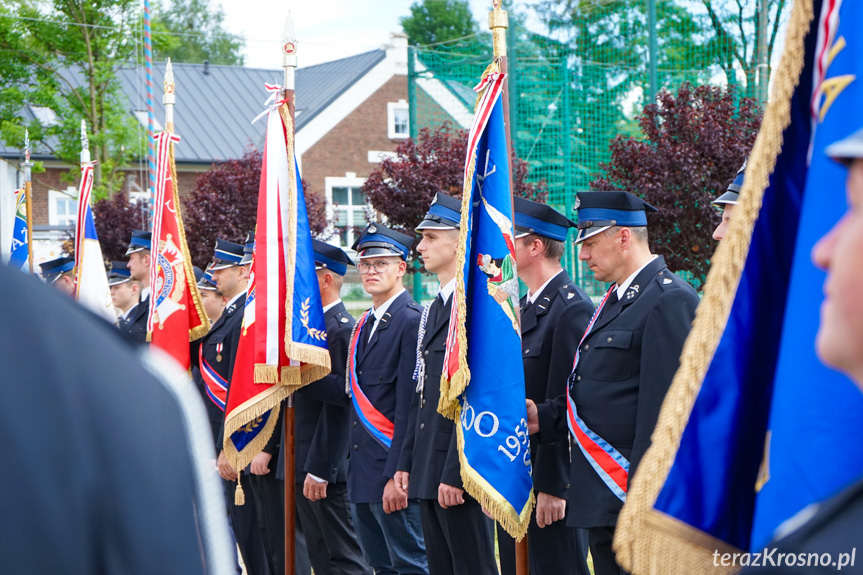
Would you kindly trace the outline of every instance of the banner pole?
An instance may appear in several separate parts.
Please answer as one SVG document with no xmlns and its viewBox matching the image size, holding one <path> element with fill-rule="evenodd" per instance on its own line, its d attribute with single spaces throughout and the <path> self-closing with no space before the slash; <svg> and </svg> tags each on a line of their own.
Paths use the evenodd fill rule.
<svg viewBox="0 0 863 575">
<path fill-rule="evenodd" d="M 33 211 L 32 200 L 32 177 L 31 168 L 33 164 L 30 160 L 30 152 L 29 131 L 25 129 L 25 161 L 21 164 L 24 169 L 25 189 L 26 218 L 28 249 L 28 259 L 29 273 L 33 275 L 34 265 L 34 251 L 35 245 L 33 235 L 33 224 L 32 215 Z"/>
<path fill-rule="evenodd" d="M 295 414 L 293 406 L 293 394 L 290 394 L 285 403 L 283 426 L 283 448 L 285 460 L 284 471 L 285 478 L 284 495 L 285 560 L 284 575 L 295 575 L 295 556 L 296 552 L 295 539 L 295 443 L 294 438 Z M 284 94 L 292 124 L 291 128 L 293 132 L 287 135 L 293 140 L 295 136 L 295 72 L 298 65 L 297 50 L 297 41 L 293 19 L 289 9 L 285 22 L 282 38 L 282 46 L 284 78 L 283 77 Z M 288 162 L 293 162 L 295 158 L 289 158 Z"/>
<path fill-rule="evenodd" d="M 493 51 L 495 60 L 499 61 L 500 70 L 501 74 L 507 74 L 508 63 L 507 58 L 507 46 L 508 12 L 502 9 L 502 0 L 493 0 L 493 8 L 489 13 L 489 28 L 492 32 L 493 38 Z M 503 111 L 505 126 L 505 133 L 507 145 L 507 159 L 509 178 L 510 199 L 511 203 L 514 194 L 512 174 L 512 118 L 510 114 L 509 89 L 509 79 L 507 76 L 503 81 L 502 95 Z M 523 538 L 515 543 L 516 575 L 529 575 L 529 564 L 527 540 L 527 534 Z M 516 306 L 515 313 L 520 324 L 520 311 Z M 515 213 L 514 206 L 511 205 L 511 214 Z"/>
</svg>

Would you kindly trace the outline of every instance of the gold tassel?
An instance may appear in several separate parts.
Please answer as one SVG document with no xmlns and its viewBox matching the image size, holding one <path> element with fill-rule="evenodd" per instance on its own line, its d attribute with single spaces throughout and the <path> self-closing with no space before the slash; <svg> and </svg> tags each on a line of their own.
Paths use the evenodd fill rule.
<svg viewBox="0 0 863 575">
<path fill-rule="evenodd" d="M 245 498 L 244 491 L 241 485 L 240 476 L 241 478 L 241 473 L 238 472 L 237 485 L 235 492 L 235 500 L 234 502 L 236 506 L 243 506 L 245 503 Z"/>
</svg>

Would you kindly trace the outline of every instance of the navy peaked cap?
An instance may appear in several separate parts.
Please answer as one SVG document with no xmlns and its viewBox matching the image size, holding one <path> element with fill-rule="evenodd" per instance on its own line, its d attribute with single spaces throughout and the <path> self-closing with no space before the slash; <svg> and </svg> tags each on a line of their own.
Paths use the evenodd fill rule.
<svg viewBox="0 0 863 575">
<path fill-rule="evenodd" d="M 367 226 L 352 247 L 357 253 L 358 259 L 373 257 L 396 256 L 406 261 L 414 238 L 400 232 L 392 230 L 381 224 L 373 223 Z"/>
<path fill-rule="evenodd" d="M 515 212 L 514 223 L 517 237 L 532 234 L 558 241 L 565 241 L 570 228 L 576 227 L 576 223 L 546 204 L 528 200 L 520 197 L 513 197 L 513 204 Z"/>
<path fill-rule="evenodd" d="M 418 232 L 427 229 L 458 229 L 460 225 L 461 207 L 461 201 L 445 194 L 441 192 L 437 192 L 434 197 L 431 205 L 423 220 L 414 230 Z"/>
<path fill-rule="evenodd" d="M 48 283 L 51 283 L 61 276 L 62 274 L 73 270 L 75 266 L 75 262 L 74 258 L 66 256 L 62 256 L 39 264 L 42 278 Z"/>
<path fill-rule="evenodd" d="M 216 291 L 217 287 L 215 282 L 212 278 L 211 265 L 200 275 L 202 276 L 198 277 L 199 268 L 195 267 L 195 272 L 197 281 L 197 285 L 199 289 L 212 291 Z"/>
<path fill-rule="evenodd" d="M 108 273 L 108 282 L 109 286 L 117 285 L 131 280 L 131 273 L 127 266 L 126 262 L 122 261 L 112 261 L 111 269 Z"/>
<path fill-rule="evenodd" d="M 312 241 L 316 269 L 326 269 L 341 276 L 346 274 L 348 265 L 353 265 L 353 263 L 345 252 L 341 248 L 313 238 Z"/>
<path fill-rule="evenodd" d="M 589 191 L 577 193 L 574 208 L 577 212 L 578 220 L 577 227 L 579 231 L 576 240 L 576 244 L 613 226 L 634 227 L 642 227 L 647 225 L 646 212 L 657 212 L 658 210 L 634 194 L 623 191 Z"/>
<path fill-rule="evenodd" d="M 243 265 L 242 261 L 244 253 L 244 246 L 222 239 L 217 239 L 215 244 L 213 261 L 210 267 L 211 271 L 219 270 L 234 266 Z"/>
<path fill-rule="evenodd" d="M 128 248 L 125 254 L 127 256 L 133 253 L 144 250 L 151 250 L 151 244 L 152 236 L 151 232 L 142 230 L 133 230 Z"/>
<path fill-rule="evenodd" d="M 851 135 L 826 147 L 825 152 L 829 157 L 837 161 L 846 165 L 850 165 L 854 160 L 863 158 L 863 128 L 855 132 Z"/>
<path fill-rule="evenodd" d="M 744 162 L 743 166 L 739 169 L 734 179 L 725 192 L 712 202 L 717 208 L 721 208 L 725 204 L 737 204 L 739 200 L 739 194 L 742 188 L 744 180 L 745 172 L 747 165 L 748 157 Z"/>
<path fill-rule="evenodd" d="M 241 264 L 242 265 L 250 264 L 252 262 L 255 246 L 255 231 L 248 231 L 246 237 Z"/>
</svg>

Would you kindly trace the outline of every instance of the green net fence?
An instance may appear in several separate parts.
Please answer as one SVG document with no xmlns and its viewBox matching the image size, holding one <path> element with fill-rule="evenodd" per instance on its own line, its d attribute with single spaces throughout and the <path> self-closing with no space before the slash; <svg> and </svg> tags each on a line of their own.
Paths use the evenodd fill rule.
<svg viewBox="0 0 863 575">
<path fill-rule="evenodd" d="M 639 136 L 637 115 L 652 98 L 654 89 L 675 91 L 681 83 L 736 84 L 740 94 L 765 100 L 771 62 L 780 51 L 789 7 L 784 0 L 653 0 L 555 0 L 535 5 L 522 12 L 511 10 L 507 40 L 511 128 L 515 153 L 529 164 L 531 180 L 546 180 L 549 203 L 570 216 L 575 192 L 589 190 L 591 181 L 602 173 L 601 164 L 609 160 L 609 144 L 616 136 Z M 472 88 L 492 58 L 491 32 L 485 32 L 437 45 L 412 47 L 409 62 L 409 90 L 412 134 L 447 123 L 467 129 L 470 124 L 475 97 Z M 606 291 L 577 259 L 577 247 L 568 242 L 564 264 L 573 279 L 595 297 Z M 543 35 L 527 28 L 547 30 Z"/>
</svg>

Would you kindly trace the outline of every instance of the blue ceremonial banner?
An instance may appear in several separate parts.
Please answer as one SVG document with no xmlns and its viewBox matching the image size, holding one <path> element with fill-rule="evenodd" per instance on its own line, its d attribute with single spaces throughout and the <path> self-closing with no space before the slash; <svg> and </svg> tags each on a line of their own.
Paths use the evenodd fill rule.
<svg viewBox="0 0 863 575">
<path fill-rule="evenodd" d="M 863 395 L 843 376 L 823 365 L 814 354 L 824 276 L 810 261 L 812 247 L 835 223 L 845 210 L 845 169 L 823 155 L 825 146 L 863 127 L 862 87 L 846 74 L 863 73 L 863 47 L 854 35 L 841 31 L 863 23 L 863 5 L 839 1 L 799 0 L 794 4 L 784 53 L 773 84 L 796 87 L 777 101 L 775 90 L 748 165 L 740 204 L 733 209 L 731 232 L 717 251 L 703 300 L 653 437 L 654 444 L 643 460 L 618 524 L 615 546 L 621 566 L 636 573 L 717 573 L 716 554 L 762 550 L 779 524 L 810 503 L 825 499 L 863 473 Z M 727 242 L 744 247 L 745 258 L 727 321 L 712 355 L 700 347 L 712 327 L 709 309 L 721 314 L 725 279 L 733 285 L 735 262 Z M 698 353 L 709 361 L 693 402 L 691 376 L 698 371 Z M 681 432 L 674 418 L 692 410 Z M 746 211 L 758 208 L 762 188 L 761 207 L 753 224 Z M 751 232 L 748 254 L 743 240 Z"/>
<path fill-rule="evenodd" d="M 810 504 L 828 498 L 859 477 L 863 471 L 863 397 L 846 377 L 824 366 L 815 355 L 814 340 L 819 324 L 825 274 L 813 266 L 810 255 L 814 244 L 830 230 L 843 215 L 846 206 L 845 181 L 848 170 L 824 155 L 825 147 L 863 127 L 863 36 L 860 32 L 863 21 L 863 4 L 849 0 L 830 0 L 815 4 L 815 32 L 809 35 L 814 42 L 814 56 L 807 50 L 807 65 L 800 87 L 811 86 L 810 121 L 814 129 L 811 145 L 811 160 L 802 197 L 792 197 L 801 214 L 797 233 L 788 289 L 785 327 L 781 333 L 769 424 L 769 450 L 765 464 L 766 481 L 757 497 L 751 547 L 756 548 L 768 542 L 779 524 Z"/>
<path fill-rule="evenodd" d="M 26 266 L 28 261 L 29 247 L 29 240 L 27 236 L 26 211 L 25 190 L 21 189 L 16 191 L 17 196 L 15 217 L 13 225 L 13 230 L 9 263 L 13 268 L 27 272 Z"/>
<path fill-rule="evenodd" d="M 456 420 L 462 479 L 466 489 L 514 537 L 521 539 L 526 532 L 534 502 L 526 415 L 524 382 L 518 309 L 519 288 L 514 256 L 514 238 L 508 152 L 504 124 L 502 90 L 504 74 L 492 73 L 487 75 L 476 89 L 481 96 L 469 137 L 461 215 L 461 233 L 455 295 L 441 385 L 440 413 Z"/>
</svg>

